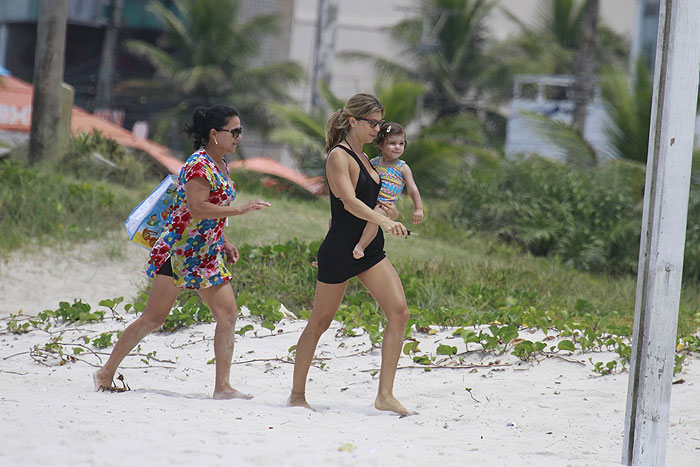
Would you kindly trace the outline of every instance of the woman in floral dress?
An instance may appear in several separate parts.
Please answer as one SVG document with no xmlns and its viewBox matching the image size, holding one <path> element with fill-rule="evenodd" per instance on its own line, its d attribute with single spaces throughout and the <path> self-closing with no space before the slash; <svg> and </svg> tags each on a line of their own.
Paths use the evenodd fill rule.
<svg viewBox="0 0 700 467">
<path fill-rule="evenodd" d="M 255 200 L 238 207 L 231 206 L 236 194 L 235 186 L 229 175 L 224 155 L 234 152 L 241 137 L 242 130 L 240 118 L 236 110 L 230 107 L 221 105 L 199 110 L 194 113 L 192 124 L 185 129 L 194 139 L 195 152 L 188 159 L 180 171 L 174 204 L 164 229 L 152 249 L 146 274 L 154 279 L 144 313 L 126 329 L 116 344 L 107 362 L 93 376 L 96 391 L 113 388 L 113 379 L 117 368 L 125 356 L 147 335 L 161 326 L 175 303 L 179 289 L 184 288 L 195 289 L 210 309 L 216 321 L 214 348 L 216 367 L 216 379 L 213 394 L 214 399 L 252 398 L 230 386 L 229 378 L 234 342 L 234 332 L 238 309 L 231 284 L 232 276 L 226 264 L 226 258 L 235 263 L 239 257 L 238 249 L 225 238 L 224 229 L 228 217 L 245 214 L 271 205 L 263 200 Z"/>
</svg>

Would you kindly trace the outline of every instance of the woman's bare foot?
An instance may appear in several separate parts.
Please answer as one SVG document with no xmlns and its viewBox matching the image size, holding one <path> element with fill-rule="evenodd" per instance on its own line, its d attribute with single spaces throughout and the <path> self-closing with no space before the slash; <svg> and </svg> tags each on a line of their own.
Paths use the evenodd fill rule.
<svg viewBox="0 0 700 467">
<path fill-rule="evenodd" d="M 353 250 L 352 254 L 355 259 L 361 259 L 363 256 L 364 258 L 364 248 L 357 244 Z"/>
<path fill-rule="evenodd" d="M 93 374 L 94 390 L 97 392 L 112 387 L 113 375 L 105 375 L 104 371 L 101 367 L 100 369 L 94 372 Z"/>
<path fill-rule="evenodd" d="M 376 409 L 383 411 L 391 411 L 396 413 L 402 416 L 407 416 L 415 413 L 409 411 L 392 395 L 378 395 L 375 401 L 374 405 Z"/>
<path fill-rule="evenodd" d="M 301 392 L 302 393 L 292 391 L 287 401 L 287 405 L 291 407 L 303 407 L 315 412 L 316 411 L 313 407 L 309 405 L 305 398 L 305 393 Z"/>
<path fill-rule="evenodd" d="M 231 387 L 230 387 L 214 391 L 212 398 L 217 400 L 238 399 L 243 399 L 248 400 L 253 398 L 254 396 L 247 394 L 241 392 Z"/>
</svg>

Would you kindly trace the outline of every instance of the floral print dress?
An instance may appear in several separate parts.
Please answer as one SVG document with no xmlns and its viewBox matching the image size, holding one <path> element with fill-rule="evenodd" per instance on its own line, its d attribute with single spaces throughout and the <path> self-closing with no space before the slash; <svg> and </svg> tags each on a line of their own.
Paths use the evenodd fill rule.
<svg viewBox="0 0 700 467">
<path fill-rule="evenodd" d="M 232 280 L 231 274 L 226 265 L 222 235 L 227 218 L 213 219 L 200 219 L 192 217 L 188 208 L 185 189 L 185 184 L 193 178 L 204 178 L 210 183 L 209 203 L 224 206 L 228 205 L 235 199 L 236 191 L 235 186 L 229 177 L 228 170 L 223 175 L 202 147 L 201 148 L 189 157 L 180 171 L 174 203 L 163 230 L 151 251 L 146 274 L 153 278 L 164 263 L 171 257 L 174 282 L 177 287 L 195 289 L 206 288 Z"/>
</svg>

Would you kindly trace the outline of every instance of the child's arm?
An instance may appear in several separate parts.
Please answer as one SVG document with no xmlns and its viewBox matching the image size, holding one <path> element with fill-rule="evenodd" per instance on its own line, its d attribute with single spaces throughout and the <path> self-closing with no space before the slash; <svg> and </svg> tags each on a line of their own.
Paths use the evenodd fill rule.
<svg viewBox="0 0 700 467">
<path fill-rule="evenodd" d="M 413 178 L 411 170 L 407 163 L 400 169 L 406 184 L 407 191 L 414 204 L 414 210 L 412 218 L 412 222 L 415 224 L 420 223 L 424 218 L 422 200 L 418 188 Z"/>
</svg>

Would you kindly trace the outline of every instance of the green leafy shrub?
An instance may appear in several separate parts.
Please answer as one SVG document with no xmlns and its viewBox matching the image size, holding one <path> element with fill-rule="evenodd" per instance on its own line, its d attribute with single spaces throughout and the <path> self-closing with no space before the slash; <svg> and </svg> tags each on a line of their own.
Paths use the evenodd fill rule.
<svg viewBox="0 0 700 467">
<path fill-rule="evenodd" d="M 641 222 L 641 197 L 643 193 L 643 175 L 637 167 L 613 162 L 588 171 L 540 158 L 532 158 L 525 160 L 504 162 L 490 179 L 478 178 L 469 174 L 453 183 L 452 192 L 457 195 L 453 207 L 454 222 L 473 229 L 493 232 L 505 241 L 517 244 L 534 255 L 558 255 L 566 263 L 585 270 L 628 273 L 636 270 Z"/>
<path fill-rule="evenodd" d="M 104 179 L 125 186 L 132 187 L 139 186 L 144 180 L 163 177 L 166 173 L 164 168 L 158 166 L 151 157 L 122 146 L 113 139 L 103 136 L 101 132 L 95 130 L 90 133 L 82 133 L 71 137 L 69 147 L 65 154 L 58 159 L 58 168 L 61 172 L 70 173 L 81 179 Z"/>
<path fill-rule="evenodd" d="M 41 240 L 45 235 L 59 241 L 67 239 L 80 240 L 93 237 L 100 233 L 120 227 L 124 220 L 141 199 L 142 195 L 126 191 L 122 188 L 92 179 L 78 180 L 72 177 L 46 171 L 45 167 L 26 167 L 15 160 L 0 161 L 0 251 L 8 251 L 24 245 L 33 240 Z"/>
<path fill-rule="evenodd" d="M 160 330 L 164 332 L 172 332 L 183 327 L 188 327 L 196 323 L 209 323 L 213 322 L 213 317 L 210 310 L 201 300 L 196 294 L 191 294 L 186 298 L 184 303 L 181 302 L 173 308 L 166 318 Z"/>
<path fill-rule="evenodd" d="M 71 323 L 75 322 L 79 323 L 92 322 L 96 322 L 102 320 L 104 313 L 103 311 L 91 311 L 91 306 L 78 298 L 71 304 L 67 302 L 63 301 L 59 303 L 59 307 L 55 310 L 45 310 L 39 313 L 38 317 L 40 321 L 46 321 L 50 318 L 66 323 Z"/>
<path fill-rule="evenodd" d="M 487 173 L 481 172 L 471 173 L 454 180 L 451 187 L 455 197 L 449 209 L 452 225 L 479 231 L 491 232 L 507 242 L 518 245 L 529 253 L 539 256 L 556 256 L 567 264 L 583 270 L 615 274 L 635 274 L 637 269 L 645 173 L 642 166 L 622 161 L 613 161 L 587 170 L 541 158 L 534 157 L 525 160 L 507 161 Z M 700 185 L 695 180 L 690 189 L 684 263 L 684 276 L 694 281 L 700 280 Z"/>
</svg>

